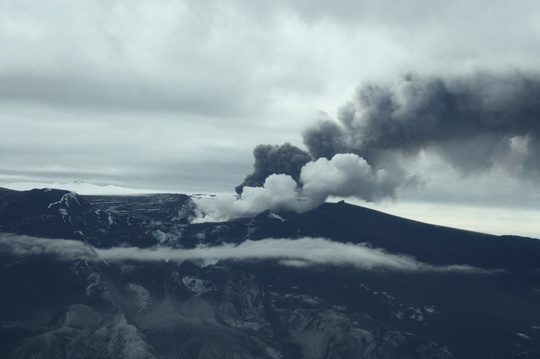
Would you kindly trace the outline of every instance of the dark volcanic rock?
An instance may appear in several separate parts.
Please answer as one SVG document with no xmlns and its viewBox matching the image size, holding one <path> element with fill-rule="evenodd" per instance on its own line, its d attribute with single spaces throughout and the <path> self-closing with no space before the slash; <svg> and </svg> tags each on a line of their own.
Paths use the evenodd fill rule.
<svg viewBox="0 0 540 359">
<path fill-rule="evenodd" d="M 194 206 L 188 196 L 176 194 L 165 194 L 130 196 L 83 196 L 67 191 L 51 189 L 36 189 L 29 191 L 16 191 L 0 188 L 0 232 L 14 233 L 49 238 L 79 239 L 98 247 L 128 246 L 149 247 L 160 244 L 193 246 L 201 241 L 202 232 L 207 232 L 207 226 L 186 226 L 193 215 Z M 222 227 L 232 228 L 228 225 Z"/>
</svg>

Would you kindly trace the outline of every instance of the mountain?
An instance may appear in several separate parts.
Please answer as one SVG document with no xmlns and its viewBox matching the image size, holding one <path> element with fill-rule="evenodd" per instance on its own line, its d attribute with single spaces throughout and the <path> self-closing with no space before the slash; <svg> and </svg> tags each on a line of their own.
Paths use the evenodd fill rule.
<svg viewBox="0 0 540 359">
<path fill-rule="evenodd" d="M 345 203 L 326 203 L 304 214 L 264 212 L 256 216 L 217 223 L 193 223 L 195 205 L 189 196 L 177 194 L 158 194 L 131 196 L 81 196 L 72 192 L 50 189 L 23 191 L 0 189 L 0 357 L 13 358 L 448 358 L 536 358 L 540 356 L 540 240 L 513 236 L 496 236 L 424 224 Z"/>
</svg>

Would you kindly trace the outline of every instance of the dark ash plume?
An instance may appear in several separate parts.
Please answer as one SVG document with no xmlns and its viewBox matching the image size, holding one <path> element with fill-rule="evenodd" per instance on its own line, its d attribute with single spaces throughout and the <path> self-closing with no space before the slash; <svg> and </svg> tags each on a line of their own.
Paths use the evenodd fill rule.
<svg viewBox="0 0 540 359">
<path fill-rule="evenodd" d="M 294 180 L 298 182 L 301 169 L 304 165 L 312 160 L 311 156 L 305 151 L 288 143 L 281 145 L 258 145 L 253 152 L 255 158 L 254 169 L 253 173 L 247 176 L 241 185 L 237 186 L 235 190 L 238 194 L 242 193 L 244 187 L 262 187 L 267 177 L 273 174 L 285 174 L 291 176 Z"/>
<path fill-rule="evenodd" d="M 261 145 L 254 149 L 255 162 L 254 170 L 236 190 L 243 195 L 239 198 L 220 199 L 210 204 L 201 203 L 202 209 L 216 218 L 229 218 L 254 215 L 266 209 L 279 210 L 286 208 L 299 212 L 313 208 L 323 202 L 330 196 L 355 197 L 368 201 L 376 201 L 396 195 L 399 188 L 416 185 L 423 180 L 404 164 L 406 157 L 413 158 L 421 152 L 436 154 L 465 175 L 493 169 L 502 169 L 513 175 L 530 178 L 540 178 L 540 76 L 517 73 L 498 75 L 482 73 L 454 79 L 409 75 L 391 84 L 366 85 L 358 89 L 355 98 L 340 109 L 337 121 L 325 120 L 304 132 L 304 140 L 308 153 L 287 143 L 281 146 Z"/>
<path fill-rule="evenodd" d="M 345 135 L 341 127 L 336 122 L 329 120 L 324 121 L 320 121 L 317 126 L 307 129 L 304 133 L 304 143 L 307 147 L 311 155 L 316 159 L 321 158 L 331 159 L 337 153 L 347 153 L 347 145 L 344 143 Z"/>
<path fill-rule="evenodd" d="M 466 174 L 489 169 L 496 165 L 518 174 L 538 174 L 540 167 L 540 76 L 517 73 L 510 75 L 494 75 L 483 73 L 472 76 L 452 79 L 429 77 L 407 76 L 395 83 L 383 85 L 370 85 L 359 88 L 354 99 L 341 108 L 337 123 L 333 121 L 324 121 L 304 133 L 304 142 L 313 157 L 329 157 L 337 153 L 354 153 L 366 159 L 368 163 L 376 168 L 385 167 L 381 160 L 393 153 L 414 155 L 423 150 L 435 152 L 457 169 Z"/>
</svg>

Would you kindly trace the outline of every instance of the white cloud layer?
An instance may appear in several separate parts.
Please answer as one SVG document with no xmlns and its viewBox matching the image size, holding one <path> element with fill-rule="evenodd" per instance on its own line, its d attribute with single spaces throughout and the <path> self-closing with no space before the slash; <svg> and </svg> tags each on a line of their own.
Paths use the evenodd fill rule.
<svg viewBox="0 0 540 359">
<path fill-rule="evenodd" d="M 144 249 L 133 247 L 121 247 L 106 249 L 93 248 L 81 242 L 73 240 L 48 239 L 8 234 L 0 234 L 0 251 L 1 255 L 19 256 L 57 255 L 60 260 L 100 260 L 113 262 L 120 261 L 141 261 L 145 262 L 162 261 L 197 261 L 205 263 L 212 263 L 222 260 L 247 261 L 278 260 L 282 265 L 297 266 L 318 266 L 322 265 L 343 266 L 349 266 L 365 270 L 374 270 L 383 269 L 414 272 L 419 271 L 442 271 L 483 272 L 479 269 L 465 265 L 434 266 L 420 262 L 409 256 L 399 255 L 388 253 L 380 249 L 372 248 L 361 244 L 341 243 L 322 238 L 276 239 L 272 238 L 254 241 L 247 240 L 239 244 L 225 244 L 218 246 L 203 246 L 191 249 L 174 249 L 166 247 L 160 247 L 149 249 Z"/>
</svg>

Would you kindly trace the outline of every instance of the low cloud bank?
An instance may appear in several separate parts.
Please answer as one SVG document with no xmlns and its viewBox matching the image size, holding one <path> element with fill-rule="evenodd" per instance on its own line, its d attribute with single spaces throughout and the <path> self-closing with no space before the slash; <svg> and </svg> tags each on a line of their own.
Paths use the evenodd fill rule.
<svg viewBox="0 0 540 359">
<path fill-rule="evenodd" d="M 51 255 L 55 255 L 64 260 L 91 259 L 98 258 L 92 247 L 82 242 L 75 240 L 53 239 L 25 236 L 13 234 L 0 234 L 0 256 L 10 255 L 11 256 L 28 256 Z"/>
<path fill-rule="evenodd" d="M 294 266 L 314 266 L 321 265 L 350 266 L 366 270 L 386 269 L 391 270 L 414 272 L 430 271 L 441 272 L 449 271 L 458 272 L 482 272 L 481 269 L 465 265 L 435 266 L 420 262 L 409 256 L 391 254 L 379 249 L 370 248 L 365 245 L 335 242 L 322 238 L 278 239 L 267 239 L 255 241 L 248 240 L 238 244 L 225 244 L 218 246 L 203 246 L 192 249 L 175 249 L 167 247 L 159 247 L 151 249 L 143 249 L 134 247 L 124 248 L 97 249 L 76 240 L 48 239 L 6 234 L 1 234 L 0 239 L 0 255 L 21 256 L 56 255 L 59 260 L 85 260 L 117 262 L 122 261 L 141 261 L 145 262 L 162 261 L 196 261 L 206 263 L 211 263 L 221 260 L 252 261 L 259 260 L 275 260 L 283 265 Z"/>
</svg>

